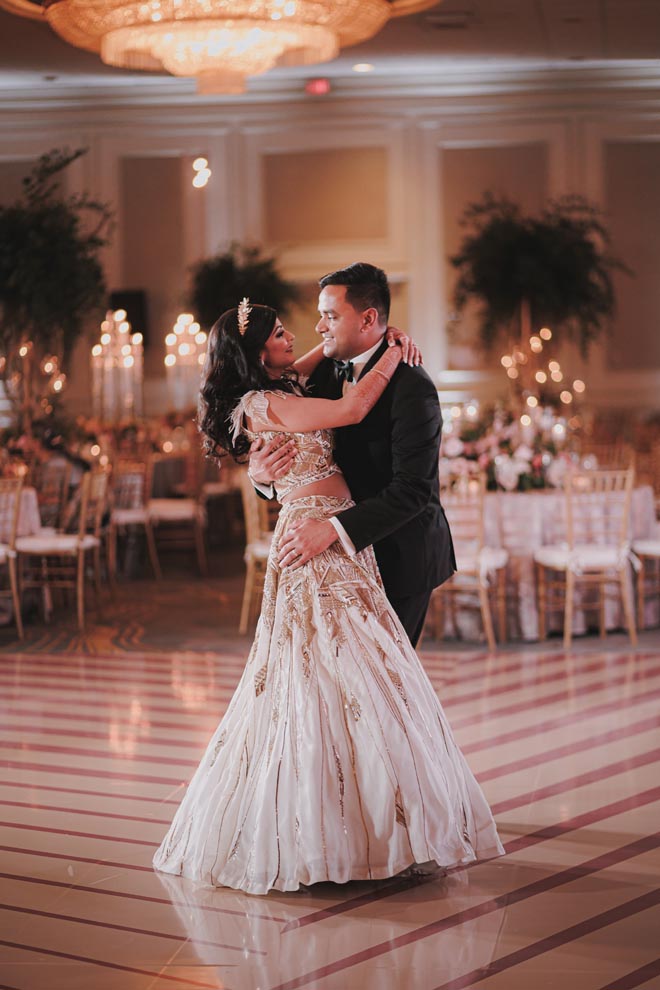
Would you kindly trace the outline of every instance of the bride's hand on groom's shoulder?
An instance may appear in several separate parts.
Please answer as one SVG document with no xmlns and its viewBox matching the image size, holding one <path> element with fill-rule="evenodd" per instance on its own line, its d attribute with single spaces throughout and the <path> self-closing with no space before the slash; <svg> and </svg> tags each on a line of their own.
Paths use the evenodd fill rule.
<svg viewBox="0 0 660 990">
<path fill-rule="evenodd" d="M 248 472 L 251 479 L 255 484 L 267 486 L 285 475 L 289 470 L 296 455 L 296 447 L 293 439 L 283 443 L 283 437 L 275 437 L 266 443 L 263 438 L 258 438 L 251 444 L 249 457 Z"/>
<path fill-rule="evenodd" d="M 386 338 L 389 346 L 400 346 L 402 350 L 402 361 L 412 366 L 423 364 L 423 359 L 420 349 L 412 338 L 397 328 L 392 326 L 388 326 L 386 334 Z"/>
</svg>

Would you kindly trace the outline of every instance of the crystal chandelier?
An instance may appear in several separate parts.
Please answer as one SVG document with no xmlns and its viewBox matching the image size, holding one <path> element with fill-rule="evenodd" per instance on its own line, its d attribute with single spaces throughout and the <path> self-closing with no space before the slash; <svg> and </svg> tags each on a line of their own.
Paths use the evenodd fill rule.
<svg viewBox="0 0 660 990">
<path fill-rule="evenodd" d="M 0 6 L 24 16 L 43 16 L 60 36 L 77 47 L 100 53 L 105 63 L 130 69 L 165 70 L 175 75 L 196 76 L 200 93 L 236 93 L 244 91 L 246 77 L 263 73 L 276 66 L 308 65 L 334 59 L 342 46 L 360 43 L 375 35 L 391 17 L 413 13 L 437 5 L 438 0 L 133 0 L 0 0 Z"/>
</svg>

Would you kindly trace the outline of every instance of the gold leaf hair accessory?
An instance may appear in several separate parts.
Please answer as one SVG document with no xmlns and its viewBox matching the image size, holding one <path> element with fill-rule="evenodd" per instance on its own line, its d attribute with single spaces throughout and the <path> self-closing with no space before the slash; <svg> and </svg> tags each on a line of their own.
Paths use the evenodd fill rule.
<svg viewBox="0 0 660 990">
<path fill-rule="evenodd" d="M 248 297 L 244 297 L 238 306 L 238 327 L 240 335 L 244 336 L 248 328 L 248 324 L 249 316 L 252 310 Z"/>
</svg>

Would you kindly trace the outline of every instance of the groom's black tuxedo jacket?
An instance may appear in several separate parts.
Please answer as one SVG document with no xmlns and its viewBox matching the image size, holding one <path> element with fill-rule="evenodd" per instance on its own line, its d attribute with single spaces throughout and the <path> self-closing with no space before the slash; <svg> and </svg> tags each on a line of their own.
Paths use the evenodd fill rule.
<svg viewBox="0 0 660 990">
<path fill-rule="evenodd" d="M 450 530 L 439 500 L 438 462 L 442 420 L 436 388 L 423 368 L 400 364 L 382 396 L 362 423 L 335 430 L 335 457 L 345 476 L 356 505 L 337 516 L 358 551 L 372 543 L 386 591 L 390 599 L 422 594 L 441 584 L 455 571 L 456 566 Z M 335 361 L 324 359 L 307 382 L 310 395 L 325 398 L 340 398 L 342 390 Z M 370 370 L 387 347 L 385 341 L 365 367 L 363 374 Z"/>
</svg>

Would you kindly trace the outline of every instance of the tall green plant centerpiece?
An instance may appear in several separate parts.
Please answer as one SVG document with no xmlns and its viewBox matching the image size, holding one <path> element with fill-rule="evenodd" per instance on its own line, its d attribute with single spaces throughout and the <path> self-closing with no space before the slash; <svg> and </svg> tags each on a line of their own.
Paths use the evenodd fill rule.
<svg viewBox="0 0 660 990">
<path fill-rule="evenodd" d="M 600 210 L 580 196 L 568 196 L 552 202 L 537 215 L 527 215 L 512 201 L 486 194 L 482 200 L 467 207 L 460 222 L 466 232 L 458 253 L 449 260 L 459 273 L 455 288 L 455 304 L 459 312 L 471 297 L 481 301 L 480 328 L 481 341 L 487 350 L 503 337 L 510 342 L 528 339 L 533 327 L 551 326 L 555 344 L 565 340 L 575 342 L 584 357 L 616 309 L 612 275 L 614 269 L 627 270 L 610 252 L 610 237 Z"/>
<path fill-rule="evenodd" d="M 64 386 L 67 364 L 76 341 L 84 330 L 87 320 L 104 309 L 107 292 L 98 252 L 107 242 L 111 218 L 109 207 L 84 194 L 66 196 L 60 186 L 61 173 L 87 149 L 72 151 L 56 149 L 40 158 L 32 171 L 23 181 L 22 195 L 14 204 L 0 208 L 0 376 L 14 412 L 15 429 L 28 436 L 32 434 L 34 422 L 50 413 Z"/>
<path fill-rule="evenodd" d="M 227 251 L 200 262 L 192 269 L 192 286 L 188 302 L 198 321 L 207 331 L 224 311 L 237 306 L 241 299 L 246 296 L 254 303 L 268 305 L 275 309 L 283 316 L 300 297 L 296 286 L 282 278 L 277 269 L 275 259 L 264 255 L 258 246 L 242 246 L 234 242 Z"/>
</svg>

